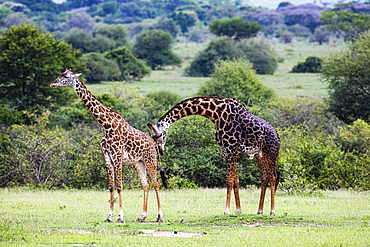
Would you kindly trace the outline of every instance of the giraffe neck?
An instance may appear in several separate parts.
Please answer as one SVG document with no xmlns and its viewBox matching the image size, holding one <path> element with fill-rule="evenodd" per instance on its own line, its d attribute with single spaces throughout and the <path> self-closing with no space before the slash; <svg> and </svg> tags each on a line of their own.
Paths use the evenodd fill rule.
<svg viewBox="0 0 370 247">
<path fill-rule="evenodd" d="M 118 113 L 103 105 L 87 88 L 82 81 L 78 78 L 77 77 L 78 83 L 77 81 L 74 87 L 77 93 L 87 108 L 98 122 L 104 127 L 104 123 L 108 123 L 113 121 L 112 120 L 118 116 L 123 119 L 123 117 Z"/>
<path fill-rule="evenodd" d="M 230 103 L 234 103 L 237 101 L 233 99 L 210 97 L 195 97 L 183 101 L 177 104 L 157 121 L 161 123 L 167 130 L 173 123 L 182 118 L 187 116 L 194 115 L 199 115 L 210 119 L 217 127 L 222 120 L 222 118 L 227 118 L 224 115 L 230 106 Z"/>
</svg>

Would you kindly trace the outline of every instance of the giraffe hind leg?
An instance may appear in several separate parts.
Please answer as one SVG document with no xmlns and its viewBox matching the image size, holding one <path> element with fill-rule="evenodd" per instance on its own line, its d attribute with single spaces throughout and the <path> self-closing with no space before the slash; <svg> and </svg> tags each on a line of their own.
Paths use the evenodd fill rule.
<svg viewBox="0 0 370 247">
<path fill-rule="evenodd" d="M 139 176 L 140 180 L 141 181 L 144 193 L 143 205 L 143 209 L 141 217 L 137 219 L 138 222 L 142 222 L 146 219 L 147 215 L 148 197 L 149 189 L 150 187 L 147 176 L 145 165 L 143 162 L 139 162 L 135 164 L 135 167 Z"/>
</svg>

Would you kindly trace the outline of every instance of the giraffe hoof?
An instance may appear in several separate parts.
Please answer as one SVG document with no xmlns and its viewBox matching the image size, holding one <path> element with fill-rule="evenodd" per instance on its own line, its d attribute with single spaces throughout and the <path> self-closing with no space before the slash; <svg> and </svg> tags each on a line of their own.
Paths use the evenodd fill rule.
<svg viewBox="0 0 370 247">
<path fill-rule="evenodd" d="M 275 216 L 275 212 L 273 210 L 272 212 L 271 210 L 270 215 Z"/>
<path fill-rule="evenodd" d="M 116 222 L 119 223 L 125 223 L 124 220 L 123 220 L 119 218 Z"/>
<path fill-rule="evenodd" d="M 263 214 L 263 212 L 262 211 L 258 211 L 257 214 Z"/>
<path fill-rule="evenodd" d="M 143 218 L 139 218 L 138 217 L 137 222 L 144 222 L 145 217 L 143 220 Z"/>
<path fill-rule="evenodd" d="M 108 218 L 105 220 L 105 222 L 112 223 L 112 220 Z"/>
<path fill-rule="evenodd" d="M 157 218 L 156 221 L 157 222 L 159 223 L 163 223 L 163 219 L 161 218 Z"/>
</svg>

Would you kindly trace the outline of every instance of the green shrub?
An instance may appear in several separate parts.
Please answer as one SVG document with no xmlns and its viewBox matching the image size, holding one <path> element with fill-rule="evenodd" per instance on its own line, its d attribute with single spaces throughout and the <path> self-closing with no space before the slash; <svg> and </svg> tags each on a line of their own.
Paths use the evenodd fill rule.
<svg viewBox="0 0 370 247">
<path fill-rule="evenodd" d="M 243 58 L 249 60 L 253 64 L 253 68 L 257 74 L 272 74 L 276 71 L 278 64 L 278 57 L 276 53 L 272 49 L 269 44 L 260 38 L 251 38 L 253 39 L 243 40 L 235 44 L 239 54 L 243 54 Z"/>
<path fill-rule="evenodd" d="M 361 156 L 370 156 L 370 124 L 366 123 L 364 120 L 358 119 L 351 125 L 346 126 L 340 128 L 341 131 L 338 140 L 342 150 L 346 152 L 350 152 L 356 155 Z"/>
<path fill-rule="evenodd" d="M 249 60 L 258 74 L 273 74 L 277 67 L 278 59 L 276 54 L 267 43 L 260 39 L 255 39 L 243 40 L 239 42 L 235 42 L 230 38 L 226 37 L 222 37 L 218 39 L 211 41 L 208 46 L 204 51 L 201 51 L 191 63 L 189 67 L 185 69 L 185 74 L 188 76 L 192 76 L 196 77 L 203 76 L 203 77 L 208 76 L 214 72 L 216 62 L 238 59 Z"/>
<path fill-rule="evenodd" d="M 229 97 L 235 98 L 246 105 L 251 105 L 268 101 L 274 96 L 273 90 L 263 85 L 255 73 L 250 62 L 246 60 L 235 60 L 233 61 L 222 61 L 216 64 L 216 68 L 211 77 L 211 79 L 202 84 L 199 89 L 197 95 L 202 96 Z"/>
<path fill-rule="evenodd" d="M 163 163 L 163 167 L 167 172 L 171 186 L 178 187 L 186 188 L 193 187 L 193 182 L 196 186 L 203 187 L 224 187 L 226 182 L 226 176 L 227 168 L 226 161 L 220 147 L 216 142 L 215 137 L 215 128 L 213 123 L 204 117 L 198 116 L 189 116 L 174 123 L 170 128 L 166 144 L 165 155 L 161 157 Z M 240 185 L 245 186 L 259 183 L 258 173 L 258 169 L 255 161 L 249 160 L 247 156 L 242 155 L 239 160 L 238 164 Z"/>
<path fill-rule="evenodd" d="M 119 68 L 117 63 L 115 61 L 105 58 L 102 54 L 96 53 L 87 53 L 89 54 L 84 54 L 82 58 L 82 61 L 86 63 L 86 67 L 88 68 L 88 72 L 84 73 L 85 78 L 87 83 L 101 83 L 99 82 L 104 81 L 119 80 L 121 77 L 121 72 Z"/>
<path fill-rule="evenodd" d="M 343 147 L 339 141 L 339 144 L 335 135 L 325 135 L 318 132 L 309 134 L 305 129 L 299 126 L 294 126 L 279 131 L 282 146 L 280 154 L 279 167 L 281 171 L 282 179 L 281 188 L 289 192 L 300 192 L 305 191 L 312 192 L 318 189 L 341 189 L 368 190 L 370 187 L 370 182 L 368 178 L 370 171 L 368 154 L 359 155 L 355 152 L 350 152 L 342 151 Z M 368 141 L 369 139 L 360 135 L 358 139 L 354 141 L 355 143 Z M 339 136 L 343 136 L 342 132 Z"/>
<path fill-rule="evenodd" d="M 178 95 L 174 93 L 167 91 L 159 91 L 161 92 L 150 93 L 146 96 L 154 101 L 153 105 L 148 109 L 148 110 L 154 120 L 154 118 L 159 118 L 164 114 L 176 104 L 181 101 L 181 97 Z"/>
<path fill-rule="evenodd" d="M 231 38 L 226 37 L 222 37 L 216 40 L 212 40 L 204 51 L 201 51 L 191 63 L 189 67 L 185 69 L 185 73 L 187 76 L 200 77 L 204 77 L 208 76 L 212 74 L 215 68 L 215 62 L 222 61 L 230 59 L 235 59 L 241 55 L 237 51 Z"/>
<path fill-rule="evenodd" d="M 121 79 L 123 79 L 129 82 L 133 80 L 139 80 L 143 78 L 145 76 L 150 74 L 151 70 L 147 65 L 146 67 L 145 62 L 144 62 L 136 58 L 128 49 L 124 47 L 121 47 L 104 53 L 104 57 L 111 60 L 115 60 L 117 63 L 121 73 Z"/>
<path fill-rule="evenodd" d="M 315 56 L 311 56 L 307 58 L 306 59 L 304 62 L 298 62 L 298 64 L 293 67 L 291 72 L 294 73 L 319 73 L 321 70 L 321 65 L 323 61 L 321 58 Z"/>
</svg>

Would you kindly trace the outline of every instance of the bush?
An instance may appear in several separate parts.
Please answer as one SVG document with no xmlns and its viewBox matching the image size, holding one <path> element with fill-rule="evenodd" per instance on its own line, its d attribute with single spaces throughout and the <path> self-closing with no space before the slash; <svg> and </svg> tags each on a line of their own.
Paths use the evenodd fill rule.
<svg viewBox="0 0 370 247">
<path fill-rule="evenodd" d="M 159 92 L 151 93 L 146 96 L 154 101 L 153 105 L 149 107 L 148 112 L 152 115 L 152 119 L 159 118 L 164 114 L 176 104 L 181 101 L 181 100 L 180 96 L 174 93 L 167 91 L 161 91 Z"/>
<path fill-rule="evenodd" d="M 102 54 L 96 53 L 90 53 L 83 55 L 82 60 L 82 61 L 86 63 L 86 67 L 88 68 L 88 72 L 84 73 L 85 78 L 87 83 L 101 83 L 99 82 L 104 81 L 119 80 L 121 77 L 121 72 L 119 68 L 117 63 L 115 61 L 105 58 Z"/>
<path fill-rule="evenodd" d="M 186 76 L 208 76 L 213 73 L 215 67 L 215 63 L 221 61 L 237 59 L 246 59 L 250 61 L 258 74 L 273 74 L 277 68 L 278 62 L 277 55 L 275 54 L 267 43 L 260 39 L 243 40 L 239 42 L 234 42 L 231 38 L 225 37 L 221 37 L 221 38 L 211 41 L 207 48 L 203 51 L 201 51 L 191 63 L 189 67 L 185 71 Z"/>
<path fill-rule="evenodd" d="M 278 58 L 276 53 L 272 49 L 269 44 L 262 39 L 258 38 L 252 38 L 254 39 L 243 40 L 240 42 L 236 43 L 236 47 L 239 53 L 243 54 L 243 58 L 249 60 L 253 65 L 253 69 L 255 69 L 257 74 L 273 74 L 277 68 L 278 64 Z"/>
<path fill-rule="evenodd" d="M 215 128 L 213 123 L 204 117 L 198 116 L 189 116 L 174 123 L 169 130 L 166 146 L 165 155 L 161 157 L 163 163 L 163 167 L 166 171 L 169 177 L 170 186 L 177 188 L 191 188 L 197 186 L 210 188 L 215 187 L 224 187 L 226 182 L 226 174 L 227 172 L 226 161 L 220 147 L 216 142 L 215 137 Z M 258 184 L 258 168 L 254 161 L 251 161 L 243 155 L 238 163 L 240 185 L 245 186 L 251 184 Z"/>
<path fill-rule="evenodd" d="M 273 126 L 281 128 L 288 128 L 292 126 L 300 126 L 310 133 L 314 133 L 318 132 L 333 135 L 339 132 L 338 126 L 340 126 L 344 124 L 328 111 L 329 105 L 314 98 L 295 98 L 281 97 L 270 101 L 270 104 L 265 111 L 269 113 L 263 113 L 267 119 L 271 122 Z"/>
<path fill-rule="evenodd" d="M 168 33 L 162 30 L 147 30 L 139 34 L 136 38 L 136 42 L 133 48 L 133 53 L 140 59 L 146 61 L 146 64 L 153 69 L 158 69 L 164 66 L 171 65 L 176 65 L 181 63 L 181 58 L 173 52 L 171 46 L 173 42 L 172 36 Z"/>
<path fill-rule="evenodd" d="M 144 62 L 136 58 L 127 48 L 123 47 L 121 47 L 104 53 L 104 57 L 108 59 L 114 60 L 116 61 L 121 72 L 121 78 L 127 81 L 135 80 L 139 80 L 150 73 L 151 69 L 147 66 L 146 67 L 145 62 Z"/>
<path fill-rule="evenodd" d="M 304 62 L 298 62 L 298 64 L 293 67 L 291 72 L 294 73 L 320 73 L 321 69 L 321 65 L 323 61 L 321 58 L 315 56 L 311 56 L 307 58 L 306 59 Z"/>
<path fill-rule="evenodd" d="M 213 73 L 215 66 L 215 62 L 222 61 L 230 59 L 235 59 L 241 55 L 238 53 L 233 41 L 227 37 L 222 37 L 216 40 L 212 40 L 204 51 L 201 51 L 191 63 L 189 67 L 185 69 L 185 74 L 188 76 L 199 77 L 203 76 L 206 77 Z"/>
<path fill-rule="evenodd" d="M 332 135 L 321 133 L 317 131 L 309 132 L 302 126 L 292 126 L 278 131 L 281 138 L 281 148 L 279 166 L 282 176 L 282 188 L 290 192 L 294 192 L 307 191 L 311 192 L 318 189 L 341 189 L 368 190 L 370 187 L 370 182 L 368 176 L 370 169 L 368 161 L 369 157 L 368 144 L 369 146 L 369 125 L 362 120 L 358 120 L 351 126 L 341 127 L 339 135 Z"/>
<path fill-rule="evenodd" d="M 200 96 L 229 97 L 235 98 L 244 104 L 248 106 L 268 101 L 275 95 L 272 89 L 268 88 L 261 83 L 254 71 L 250 62 L 246 60 L 235 60 L 233 61 L 222 61 L 216 65 L 216 68 L 213 74 L 211 75 L 211 79 L 202 84 L 199 89 L 197 95 Z"/>
</svg>

